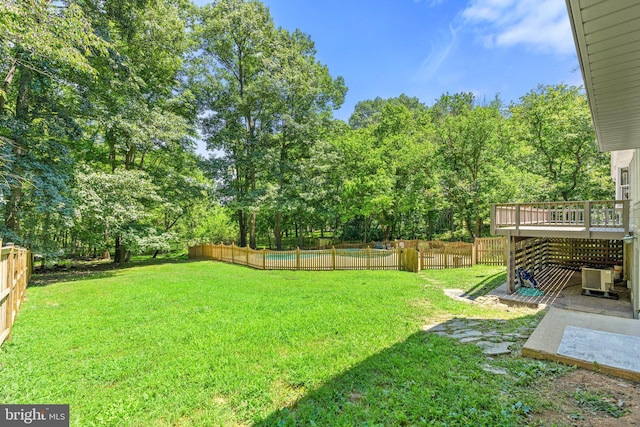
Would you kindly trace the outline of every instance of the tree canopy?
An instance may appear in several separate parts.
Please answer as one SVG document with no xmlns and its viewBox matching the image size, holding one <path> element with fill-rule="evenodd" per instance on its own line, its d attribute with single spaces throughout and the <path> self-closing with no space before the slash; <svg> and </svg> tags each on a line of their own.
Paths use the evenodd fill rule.
<svg viewBox="0 0 640 427">
<path fill-rule="evenodd" d="M 499 98 L 481 103 L 470 93 L 445 94 L 430 104 L 408 95 L 359 101 L 347 123 L 334 117 L 347 94 L 347 83 L 319 61 L 310 35 L 277 27 L 267 7 L 257 0 L 218 0 L 200 9 L 187 0 L 11 0 L 0 3 L 0 189 L 2 238 L 31 248 L 46 262 L 65 256 L 111 256 L 123 263 L 131 252 L 156 254 L 200 241 L 225 241 L 254 247 L 269 246 L 279 249 L 314 244 L 317 237 L 362 241 L 402 238 L 463 240 L 488 235 L 490 203 L 548 200 L 606 199 L 613 195 L 606 154 L 598 153 L 586 98 L 581 88 L 564 85 L 539 86 L 507 106 Z M 195 153 L 198 142 L 209 150 L 208 158 Z"/>
</svg>

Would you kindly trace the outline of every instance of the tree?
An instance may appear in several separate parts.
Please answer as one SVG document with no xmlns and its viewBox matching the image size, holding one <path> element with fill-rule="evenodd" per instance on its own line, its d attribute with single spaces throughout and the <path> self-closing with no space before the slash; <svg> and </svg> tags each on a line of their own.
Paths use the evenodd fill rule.
<svg viewBox="0 0 640 427">
<path fill-rule="evenodd" d="M 264 154 L 265 139 L 271 132 L 273 115 L 271 109 L 275 95 L 273 86 L 269 84 L 270 77 L 266 71 L 273 56 L 273 43 L 276 32 L 268 10 L 259 1 L 223 0 L 203 8 L 201 18 L 202 53 L 195 63 L 193 85 L 199 97 L 202 113 L 209 112 L 202 120 L 202 131 L 208 148 L 212 150 L 222 150 L 224 155 L 220 173 L 225 177 L 225 196 L 230 197 L 238 219 L 241 246 L 246 246 L 248 230 L 252 245 L 255 246 L 255 225 L 258 172 L 258 163 Z"/>
<path fill-rule="evenodd" d="M 577 87 L 562 85 L 540 86 L 521 98 L 519 102 L 510 107 L 511 118 L 516 142 L 530 147 L 530 153 L 522 167 L 528 168 L 546 179 L 549 186 L 546 195 L 548 200 L 604 199 L 611 196 L 612 185 L 607 176 L 608 155 L 598 153 L 590 112 L 586 98 Z"/>
<path fill-rule="evenodd" d="M 78 3 L 73 1 L 53 2 L 46 0 L 9 0 L 0 4 L 0 74 L 3 78 L 0 88 L 0 143 L 4 152 L 2 164 L 3 187 L 2 192 L 6 200 L 4 208 L 4 237 L 22 243 L 21 220 L 25 194 L 24 184 L 39 181 L 38 171 L 44 171 L 55 182 L 65 182 L 64 171 L 49 161 L 56 155 L 49 156 L 38 148 L 50 143 L 53 154 L 66 152 L 65 148 L 59 149 L 65 138 L 72 137 L 78 133 L 73 117 L 77 111 L 74 104 L 75 88 L 69 78 L 77 77 L 80 72 L 94 77 L 95 71 L 86 56 L 104 54 L 108 43 L 94 34 L 92 26 Z M 40 205 L 40 211 L 49 209 Z"/>
<path fill-rule="evenodd" d="M 156 187 L 150 182 L 146 172 L 120 169 L 112 173 L 98 172 L 79 173 L 77 179 L 77 199 L 76 217 L 77 227 L 82 236 L 82 240 L 93 245 L 104 252 L 104 257 L 109 259 L 109 249 L 115 244 L 115 263 L 124 262 L 125 255 L 117 242 L 126 237 L 130 239 L 137 234 L 135 224 L 150 214 L 152 204 L 161 202 L 161 198 L 156 193 Z"/>
<path fill-rule="evenodd" d="M 323 134 L 322 128 L 328 128 L 333 109 L 339 108 L 343 101 L 346 89 L 342 78 L 333 79 L 327 67 L 316 61 L 314 44 L 309 37 L 297 30 L 293 33 L 280 29 L 277 37 L 278 47 L 276 51 L 278 67 L 273 70 L 272 84 L 278 89 L 278 96 L 273 107 L 275 116 L 273 142 L 268 159 L 268 165 L 277 164 L 276 168 L 266 166 L 268 171 L 274 171 L 267 178 L 275 184 L 275 195 L 271 198 L 275 212 L 274 225 L 274 236 L 277 250 L 282 250 L 282 220 L 283 210 L 296 213 L 296 217 L 300 220 L 306 217 L 305 212 L 308 207 L 306 201 L 301 199 L 304 172 L 301 168 L 310 155 L 311 149 Z"/>
<path fill-rule="evenodd" d="M 283 210 L 291 210 L 294 203 L 290 197 L 293 192 L 288 186 L 295 184 L 300 160 L 308 156 L 309 149 L 316 141 L 324 122 L 331 116 L 331 110 L 341 105 L 346 89 L 341 78 L 333 79 L 325 66 L 316 61 L 314 45 L 308 36 L 299 31 L 290 33 L 282 29 L 276 30 L 268 10 L 258 1 L 224 0 L 204 8 L 202 16 L 202 54 L 195 63 L 193 84 L 201 102 L 201 110 L 206 116 L 202 121 L 202 129 L 209 148 L 223 151 L 223 158 L 211 163 L 225 184 L 224 195 L 236 212 L 240 233 L 240 245 L 246 246 L 249 233 L 249 246 L 256 247 L 256 216 L 260 210 L 265 210 L 265 201 L 270 200 L 275 223 L 274 230 L 277 246 L 281 247 Z"/>
<path fill-rule="evenodd" d="M 476 105 L 473 95 L 467 94 L 443 95 L 433 108 L 436 119 L 436 130 L 443 169 L 442 178 L 446 197 L 456 208 L 470 238 L 481 237 L 484 222 L 487 218 L 490 199 L 486 196 L 491 194 L 491 187 L 500 181 L 495 177 L 499 174 L 496 161 L 501 151 L 500 129 L 502 118 L 498 98 L 489 105 Z"/>
</svg>

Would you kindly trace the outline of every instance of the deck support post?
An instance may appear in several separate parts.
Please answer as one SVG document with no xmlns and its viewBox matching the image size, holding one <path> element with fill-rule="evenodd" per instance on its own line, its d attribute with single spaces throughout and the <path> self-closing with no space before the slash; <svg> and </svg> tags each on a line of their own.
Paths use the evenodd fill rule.
<svg viewBox="0 0 640 427">
<path fill-rule="evenodd" d="M 506 290 L 509 295 L 515 293 L 515 240 L 513 236 L 508 236 L 506 244 L 507 260 L 507 275 Z"/>
</svg>

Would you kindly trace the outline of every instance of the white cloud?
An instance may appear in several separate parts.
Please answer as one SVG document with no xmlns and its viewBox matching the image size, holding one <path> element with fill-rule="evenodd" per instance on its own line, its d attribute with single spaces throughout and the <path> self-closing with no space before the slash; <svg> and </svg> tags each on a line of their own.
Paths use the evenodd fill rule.
<svg viewBox="0 0 640 427">
<path fill-rule="evenodd" d="M 477 33 L 479 40 L 487 47 L 509 47 L 517 45 L 523 45 L 535 51 L 547 52 L 561 54 L 575 54 L 575 49 L 565 3 L 561 0 L 473 0 L 469 6 L 461 13 L 466 24 L 471 26 Z"/>
<path fill-rule="evenodd" d="M 449 41 L 437 46 L 432 43 L 430 52 L 427 58 L 422 63 L 416 77 L 419 81 L 428 81 L 433 78 L 441 65 L 454 50 L 457 43 L 457 31 L 458 30 L 449 25 Z"/>
</svg>

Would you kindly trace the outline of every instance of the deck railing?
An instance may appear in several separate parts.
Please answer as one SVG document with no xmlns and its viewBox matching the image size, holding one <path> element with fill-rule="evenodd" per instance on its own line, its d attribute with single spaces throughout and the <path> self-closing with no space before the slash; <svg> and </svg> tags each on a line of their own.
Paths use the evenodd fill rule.
<svg viewBox="0 0 640 427">
<path fill-rule="evenodd" d="M 623 229 L 626 233 L 629 228 L 629 200 L 610 200 L 608 201 L 582 201 L 560 202 L 546 202 L 515 204 L 493 204 L 491 214 L 493 234 L 498 234 L 500 229 L 513 229 L 518 230 L 522 227 L 580 227 L 588 231 L 594 228 L 607 229 Z"/>
</svg>

